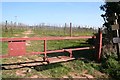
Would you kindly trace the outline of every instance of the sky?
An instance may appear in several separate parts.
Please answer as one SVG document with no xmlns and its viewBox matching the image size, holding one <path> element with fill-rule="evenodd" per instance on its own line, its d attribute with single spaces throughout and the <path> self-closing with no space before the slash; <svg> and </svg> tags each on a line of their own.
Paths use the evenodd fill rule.
<svg viewBox="0 0 120 80">
<path fill-rule="evenodd" d="M 69 24 L 71 22 L 76 25 L 80 25 L 84 26 L 85 25 L 97 27 L 103 26 L 102 25 L 104 22 L 101 16 L 99 16 L 105 12 L 101 11 L 99 7 L 105 3 L 103 2 L 2 2 L 2 22 L 5 22 L 7 20 L 9 22 L 13 21 L 14 22 L 19 22 L 31 25 L 43 23 L 54 25 L 54 24 L 63 25 L 66 23 Z"/>
</svg>

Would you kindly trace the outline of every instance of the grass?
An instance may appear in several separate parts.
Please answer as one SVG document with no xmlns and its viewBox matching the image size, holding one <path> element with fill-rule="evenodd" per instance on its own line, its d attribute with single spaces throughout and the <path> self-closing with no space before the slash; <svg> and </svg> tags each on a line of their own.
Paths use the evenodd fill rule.
<svg viewBox="0 0 120 80">
<path fill-rule="evenodd" d="M 2 71 L 2 78 L 21 78 L 21 76 L 16 76 L 16 74 L 14 72 L 17 70 L 9 70 L 7 71 Z M 3 75 L 4 74 L 6 75 Z"/>
<path fill-rule="evenodd" d="M 42 74 L 47 76 L 56 78 L 61 77 L 68 74 L 70 70 L 71 69 L 65 66 L 60 63 L 55 63 L 57 64 L 51 64 L 43 66 L 36 66 L 34 69 L 41 72 Z"/>
<path fill-rule="evenodd" d="M 15 28 L 15 30 L 14 28 L 11 32 L 11 29 L 8 29 L 6 32 L 5 29 L 2 29 L 2 36 L 0 37 L 18 37 L 14 35 L 20 34 L 19 35 L 20 38 L 21 34 L 21 33 L 25 31 L 26 29 Z"/>
<path fill-rule="evenodd" d="M 57 27 L 59 28 L 55 27 L 56 28 L 46 27 L 45 28 L 43 27 L 39 28 L 33 30 L 35 34 L 38 34 L 36 36 L 40 37 L 43 36 L 70 36 L 69 28 L 67 27 L 66 29 L 62 28 Z M 88 28 L 84 29 L 80 29 L 74 28 L 72 30 L 72 36 L 78 36 L 85 35 L 83 36 L 87 35 L 85 36 L 90 35 L 92 35 L 97 32 L 95 30 L 87 29 Z"/>
<path fill-rule="evenodd" d="M 76 60 L 72 61 L 63 63 L 58 63 L 46 65 L 40 66 L 36 66 L 32 68 L 26 67 L 20 69 L 6 70 L 2 70 L 3 72 L 2 74 L 4 75 L 1 77 L 5 78 L 7 77 L 11 78 L 15 77 L 13 78 L 22 77 L 20 78 L 24 77 L 22 78 L 30 77 L 34 75 L 37 75 L 41 77 L 42 78 L 46 78 L 44 77 L 51 78 L 61 78 L 65 76 L 73 78 L 74 77 L 71 73 L 81 76 L 83 76 L 83 74 L 87 74 L 92 75 L 97 78 L 97 77 L 102 78 L 108 77 L 105 75 L 101 75 L 97 74 L 96 76 L 95 71 L 98 69 L 94 68 L 95 67 L 96 67 L 100 66 L 98 65 L 97 64 L 93 62 L 89 63 L 87 63 L 81 60 Z M 21 71 L 25 71 L 25 75 L 24 76 L 16 75 L 15 76 L 17 70 Z M 29 70 L 30 68 L 31 72 L 27 72 L 27 70 Z M 94 67 L 92 66 L 94 65 Z M 9 75 L 10 74 L 12 75 Z"/>
<path fill-rule="evenodd" d="M 27 46 L 27 50 L 28 54 L 30 52 L 39 52 L 44 50 L 43 47 L 43 45 L 44 41 L 30 41 L 30 46 Z"/>
<path fill-rule="evenodd" d="M 3 42 L 5 43 L 0 43 L 2 44 L 1 49 L 3 51 L 0 51 L 1 53 L 0 54 L 7 54 L 8 52 L 8 42 Z"/>
<path fill-rule="evenodd" d="M 3 75 L 2 78 L 20 78 L 31 77 L 35 75 L 36 75 L 41 78 L 55 78 L 66 77 L 71 78 L 75 77 L 75 75 L 79 76 L 79 77 L 84 75 L 82 74 L 89 74 L 95 77 L 101 77 L 101 78 L 105 76 L 105 77 L 108 75 L 97 75 L 96 76 L 95 71 L 98 71 L 99 67 L 99 65 L 98 64 L 94 62 L 94 56 L 93 56 L 95 52 L 94 50 L 85 50 L 81 51 L 73 51 L 73 55 L 78 59 L 73 61 L 62 63 L 58 63 L 46 65 L 40 66 L 30 67 L 26 67 L 18 69 L 8 70 L 2 70 L 3 73 L 1 74 Z M 48 41 L 47 44 L 47 50 L 53 50 L 67 48 L 74 48 L 79 47 L 90 46 L 90 44 L 85 44 L 86 42 L 86 40 L 82 39 L 84 40 L 64 40 L 58 41 L 60 40 L 54 41 Z M 63 28 L 39 28 L 37 29 L 32 30 L 34 34 L 26 35 L 29 37 L 34 37 L 51 36 L 69 36 L 69 27 L 65 32 Z M 8 63 L 17 62 L 21 61 L 22 62 L 29 60 L 39 59 L 40 57 L 40 55 L 35 55 L 31 56 L 25 56 L 21 57 L 7 58 L 3 59 L 3 63 Z M 27 47 L 27 52 L 36 51 L 36 52 L 41 51 L 43 51 L 43 41 L 30 41 L 30 45 L 28 46 Z M 73 29 L 73 36 L 88 35 L 93 35 L 93 33 L 96 32 L 89 29 L 81 29 L 83 30 L 77 29 Z M 7 52 L 7 46 L 8 46 L 5 42 L 2 47 L 2 52 L 5 53 Z M 15 73 L 18 71 L 25 71 L 24 76 L 18 75 Z M 18 33 L 16 29 L 16 32 L 13 34 L 21 34 L 17 37 L 23 36 L 25 35 L 21 33 L 25 31 L 18 31 Z M 53 55 L 51 54 L 47 55 L 50 56 L 57 56 L 55 55 L 60 53 L 54 53 Z M 28 72 L 26 71 L 30 69 L 32 71 Z M 11 37 L 14 35 L 9 35 L 7 36 Z M 83 58 L 83 60 L 79 60 L 79 58 Z M 7 37 L 5 34 L 3 37 Z M 63 55 L 65 54 L 64 52 Z M 61 52 L 60 54 L 62 54 Z"/>
<path fill-rule="evenodd" d="M 120 63 L 120 61 L 119 60 L 117 60 L 118 59 L 115 53 L 112 53 L 109 57 L 107 57 L 107 59 L 106 58 L 103 58 L 104 60 L 102 60 L 102 65 L 101 65 L 100 70 L 101 72 L 103 72 L 109 75 L 109 76 L 111 76 L 112 78 L 117 80 L 118 79 L 119 80 L 120 79 L 120 64 L 119 63 Z M 108 56 L 108 55 L 107 55 Z"/>
<path fill-rule="evenodd" d="M 80 43 L 84 42 L 85 44 L 85 40 L 63 40 L 61 41 L 48 41 L 48 50 L 52 50 L 52 48 L 55 49 L 60 49 L 73 47 L 80 46 L 78 47 L 83 46 L 87 46 L 83 44 Z"/>
</svg>

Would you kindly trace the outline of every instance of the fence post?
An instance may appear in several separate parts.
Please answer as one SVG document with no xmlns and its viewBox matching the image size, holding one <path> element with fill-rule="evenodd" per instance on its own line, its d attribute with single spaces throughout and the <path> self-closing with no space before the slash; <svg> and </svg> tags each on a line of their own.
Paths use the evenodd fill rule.
<svg viewBox="0 0 120 80">
<path fill-rule="evenodd" d="M 13 22 L 11 20 L 11 29 L 10 27 L 11 31 L 12 35 L 13 33 L 13 27 L 12 29 L 13 25 Z"/>
<path fill-rule="evenodd" d="M 72 23 L 70 23 L 70 37 L 72 37 Z"/>
<path fill-rule="evenodd" d="M 100 29 L 99 27 L 98 34 L 96 37 L 96 50 L 97 56 L 96 54 L 97 60 L 99 63 L 100 61 L 102 49 L 102 33 Z"/>
<path fill-rule="evenodd" d="M 118 43 L 116 44 L 117 50 L 117 54 L 119 62 L 120 60 L 120 43 Z M 120 33 L 118 29 L 117 32 L 117 37 L 120 37 Z M 116 20 L 115 18 L 115 24 L 118 24 L 117 18 Z M 117 14 L 115 13 L 116 18 L 117 17 Z M 119 27 L 120 29 L 120 26 Z"/>
<path fill-rule="evenodd" d="M 8 24 L 7 20 L 6 19 L 5 26 L 5 32 L 8 32 L 7 24 Z"/>
<path fill-rule="evenodd" d="M 66 30 L 67 24 L 65 22 L 64 31 L 64 37 L 66 34 Z"/>
</svg>

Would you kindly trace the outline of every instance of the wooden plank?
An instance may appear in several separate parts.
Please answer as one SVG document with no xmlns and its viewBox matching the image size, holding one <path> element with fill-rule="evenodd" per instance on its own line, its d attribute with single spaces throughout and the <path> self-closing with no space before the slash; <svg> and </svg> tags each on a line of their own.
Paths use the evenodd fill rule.
<svg viewBox="0 0 120 80">
<path fill-rule="evenodd" d="M 119 24 L 114 24 L 116 25 L 112 25 L 112 30 L 118 30 L 119 28 Z"/>
<path fill-rule="evenodd" d="M 116 37 L 117 38 L 113 38 L 113 43 L 120 43 L 120 38 Z"/>
<path fill-rule="evenodd" d="M 33 66 L 44 65 L 45 63 L 41 62 L 34 62 L 36 63 L 31 63 L 27 64 L 29 63 L 25 64 L 20 64 L 21 66 L 25 66 L 29 67 Z M 47 61 L 46 63 L 47 64 Z"/>
<path fill-rule="evenodd" d="M 48 58 L 49 62 L 49 63 L 53 63 L 64 62 L 74 60 L 76 58 L 72 58 L 65 56 L 60 56 L 58 57 L 54 57 Z"/>
<path fill-rule="evenodd" d="M 1 66 L 1 68 L 6 70 L 11 69 L 23 68 L 22 67 L 24 66 L 18 65 L 11 65 L 9 66 Z"/>
</svg>

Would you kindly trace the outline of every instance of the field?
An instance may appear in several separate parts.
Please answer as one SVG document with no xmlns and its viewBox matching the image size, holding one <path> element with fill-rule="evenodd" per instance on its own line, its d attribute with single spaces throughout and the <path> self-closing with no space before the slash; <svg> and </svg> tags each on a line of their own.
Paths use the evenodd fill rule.
<svg viewBox="0 0 120 80">
<path fill-rule="evenodd" d="M 101 63 L 96 63 L 94 56 L 95 52 L 94 50 L 83 50 L 81 51 L 74 51 L 73 54 L 76 59 L 76 60 L 71 61 L 67 62 L 57 63 L 45 65 L 39 66 L 24 67 L 15 69 L 7 69 L 7 70 L 3 68 L 2 73 L 2 78 L 87 78 L 85 79 L 94 78 L 107 78 L 110 76 L 106 74 L 99 71 Z M 7 32 L 5 32 L 4 28 L 2 31 L 2 37 L 34 37 L 53 36 L 69 36 L 69 27 L 64 28 L 58 27 L 40 27 L 36 28 L 32 27 L 28 28 L 24 27 L 26 28 L 14 28 L 12 32 L 11 31 L 9 28 Z M 48 45 L 47 49 L 50 50 L 54 50 L 58 49 L 69 48 L 74 47 L 72 48 L 79 47 L 90 46 L 92 45 L 85 42 L 88 40 L 84 39 L 82 40 L 66 40 L 58 41 L 60 40 L 54 41 L 48 41 L 47 45 Z M 18 63 L 27 61 L 29 62 L 33 62 L 36 60 L 41 60 L 41 58 L 43 55 L 31 55 L 29 56 L 24 56 L 14 57 L 2 59 L 2 64 Z M 98 31 L 91 28 L 76 28 L 76 27 L 72 29 L 72 36 L 90 35 L 94 35 Z M 26 45 L 27 45 L 27 52 L 38 51 L 43 51 L 43 41 L 28 41 Z M 7 52 L 7 47 L 8 47 L 7 43 L 2 43 L 2 54 L 6 54 Z M 68 55 L 68 53 L 64 52 L 66 53 L 56 53 L 50 54 L 47 56 L 53 56 L 64 55 Z"/>
</svg>

